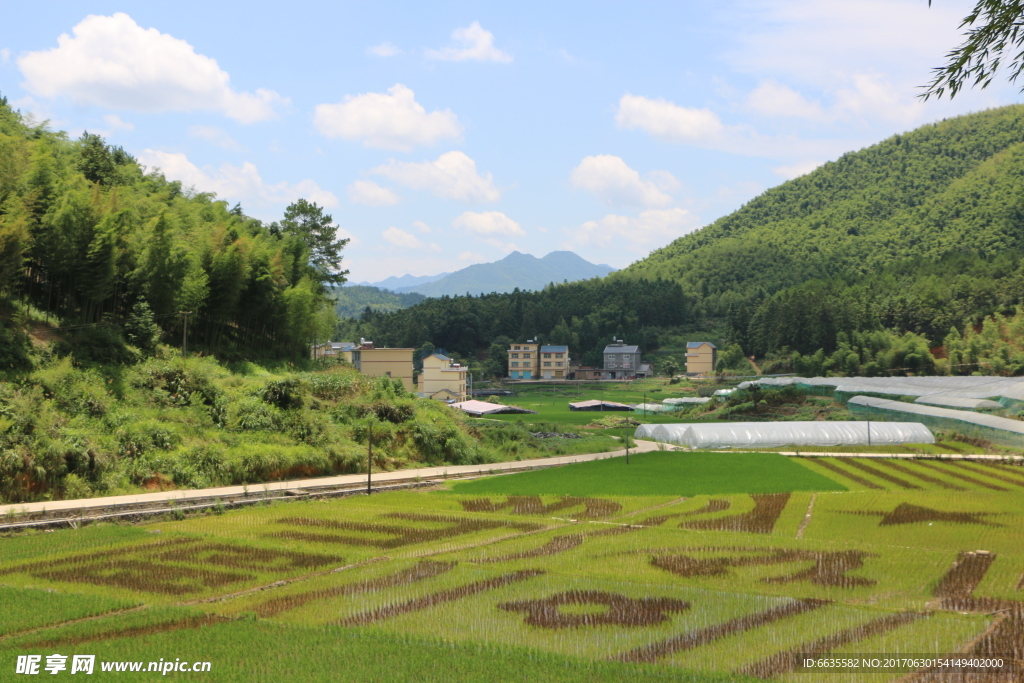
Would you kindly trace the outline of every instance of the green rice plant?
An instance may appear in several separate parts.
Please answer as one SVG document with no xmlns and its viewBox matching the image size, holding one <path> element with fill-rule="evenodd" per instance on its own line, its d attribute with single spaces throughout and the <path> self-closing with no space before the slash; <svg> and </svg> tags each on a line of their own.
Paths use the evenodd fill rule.
<svg viewBox="0 0 1024 683">
<path fill-rule="evenodd" d="M 36 589 L 0 586 L 0 602 L 3 606 L 3 618 L 0 622 L 0 636 L 8 636 L 17 632 L 29 630 L 50 624 L 98 615 L 127 608 L 139 604 L 128 600 L 107 598 L 95 596 L 68 594 Z"/>
<path fill-rule="evenodd" d="M 719 493 L 767 493 L 802 490 L 843 490 L 841 485 L 777 454 L 647 452 L 632 455 L 627 465 L 625 458 L 614 458 L 455 484 L 452 490 L 462 494 L 478 493 L 527 494 L 599 495 L 689 495 Z"/>
</svg>

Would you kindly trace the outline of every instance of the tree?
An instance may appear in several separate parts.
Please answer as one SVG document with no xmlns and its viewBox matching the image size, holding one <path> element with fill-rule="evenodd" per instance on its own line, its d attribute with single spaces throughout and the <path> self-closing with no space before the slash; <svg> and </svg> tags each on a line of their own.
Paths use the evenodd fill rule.
<svg viewBox="0 0 1024 683">
<path fill-rule="evenodd" d="M 348 271 L 340 270 L 342 260 L 341 251 L 348 243 L 349 239 L 337 240 L 337 228 L 331 215 L 324 213 L 323 208 L 304 199 L 300 199 L 287 207 L 279 228 L 283 234 L 296 236 L 304 243 L 308 251 L 308 263 L 315 273 L 315 278 L 321 285 L 325 283 L 338 284 L 344 283 Z"/>
<path fill-rule="evenodd" d="M 679 364 L 674 358 L 670 357 L 661 362 L 661 374 L 667 377 L 671 378 L 679 373 Z"/>
<path fill-rule="evenodd" d="M 991 83 L 996 73 L 1003 64 L 1004 53 L 1016 51 L 1009 66 L 1009 81 L 1014 83 L 1024 69 L 1024 26 L 1021 19 L 1024 14 L 1024 0 L 979 0 L 974 8 L 962 21 L 959 28 L 972 27 L 965 32 L 966 40 L 958 47 L 947 54 L 947 65 L 934 69 L 935 76 L 921 97 L 926 100 L 932 97 L 940 98 L 947 93 L 952 99 L 966 83 L 985 88 Z"/>
</svg>

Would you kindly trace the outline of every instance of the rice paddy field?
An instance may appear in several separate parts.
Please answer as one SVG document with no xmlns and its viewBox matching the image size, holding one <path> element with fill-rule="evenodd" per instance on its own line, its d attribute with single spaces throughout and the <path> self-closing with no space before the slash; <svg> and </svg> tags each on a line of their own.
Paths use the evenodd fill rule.
<svg viewBox="0 0 1024 683">
<path fill-rule="evenodd" d="M 118 678 L 123 672 L 100 670 L 103 662 L 209 661 L 210 672 L 168 674 L 195 681 L 758 681 L 1012 681 L 1024 677 L 1024 466 L 995 463 L 875 458 L 787 458 L 774 454 L 655 452 L 564 467 L 449 484 L 442 488 L 267 505 L 216 514 L 130 526 L 101 525 L 0 537 L 0 681 L 13 678 L 20 657 L 95 654 L 97 679 Z M 801 669 L 804 660 L 940 658 L 1002 658 L 1004 669 L 961 678 L 927 665 L 880 667 L 871 673 Z M 1023 666 L 1010 674 L 1014 658 Z"/>
</svg>

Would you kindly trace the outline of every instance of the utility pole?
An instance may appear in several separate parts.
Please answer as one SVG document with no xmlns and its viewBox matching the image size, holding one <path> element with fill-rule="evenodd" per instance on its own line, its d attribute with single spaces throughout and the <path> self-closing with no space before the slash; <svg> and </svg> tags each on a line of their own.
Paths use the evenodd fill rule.
<svg viewBox="0 0 1024 683">
<path fill-rule="evenodd" d="M 371 487 L 372 469 L 372 428 L 373 423 L 372 420 L 369 424 L 368 441 L 368 455 L 367 464 L 368 468 L 367 489 L 367 496 L 372 493 Z"/>
<path fill-rule="evenodd" d="M 182 354 L 183 357 L 187 356 L 187 325 L 188 315 L 192 312 L 186 311 L 182 311 L 183 319 L 183 331 Z"/>
</svg>

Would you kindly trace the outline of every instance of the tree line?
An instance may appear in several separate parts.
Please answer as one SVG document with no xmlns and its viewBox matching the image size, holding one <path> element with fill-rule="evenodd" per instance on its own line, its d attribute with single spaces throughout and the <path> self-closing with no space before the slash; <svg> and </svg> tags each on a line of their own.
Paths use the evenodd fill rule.
<svg viewBox="0 0 1024 683">
<path fill-rule="evenodd" d="M 94 351 L 98 361 L 120 361 L 126 340 L 144 348 L 160 338 L 178 340 L 187 328 L 189 346 L 224 356 L 299 357 L 313 339 L 327 336 L 336 321 L 327 297 L 329 286 L 344 281 L 341 252 L 347 240 L 336 240 L 332 218 L 315 204 L 301 199 L 289 206 L 280 220 L 267 225 L 207 193 L 195 192 L 155 171 L 146 172 L 127 152 L 88 132 L 76 141 L 42 126 L 30 125 L 0 97 L 0 305 L 9 320 L 18 310 L 26 318 L 45 316 L 79 355 Z M 15 332 L 7 329 L 9 365 L 17 358 Z"/>
</svg>

